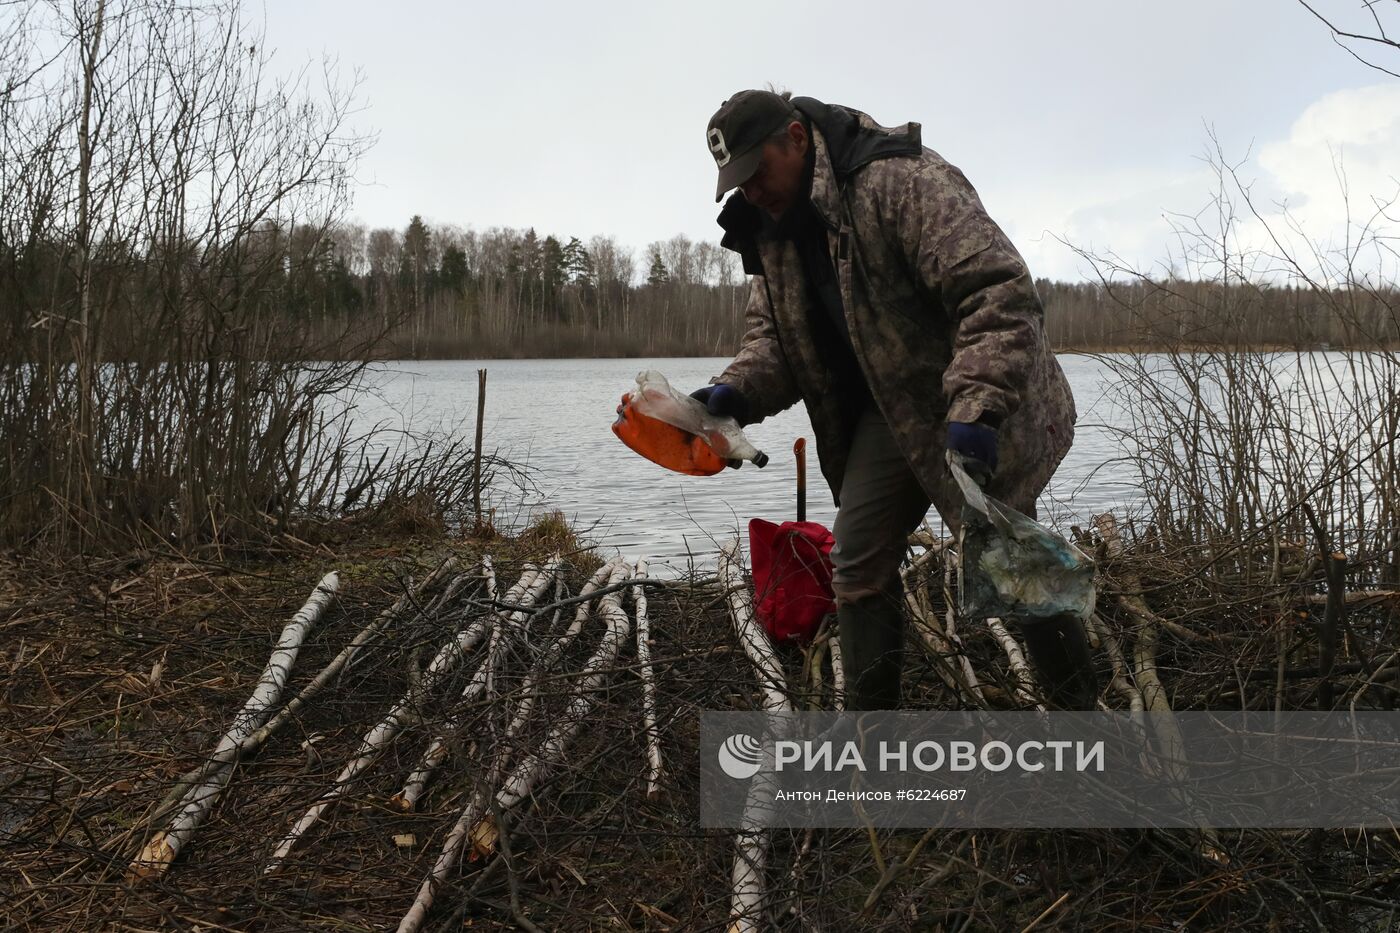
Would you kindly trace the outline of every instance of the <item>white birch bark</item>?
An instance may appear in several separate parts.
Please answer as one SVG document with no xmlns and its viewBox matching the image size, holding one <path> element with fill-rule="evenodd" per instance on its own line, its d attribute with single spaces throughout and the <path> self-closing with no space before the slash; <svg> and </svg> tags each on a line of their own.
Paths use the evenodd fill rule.
<svg viewBox="0 0 1400 933">
<path fill-rule="evenodd" d="M 297 841 L 318 821 L 325 811 L 346 793 L 353 782 L 373 764 L 383 750 L 421 710 L 422 703 L 486 634 L 487 619 L 478 619 L 461 629 L 441 647 L 421 677 L 365 736 L 355 757 L 346 764 L 331 786 L 303 815 L 280 842 L 263 872 L 270 875 L 282 864 Z M 540 569 L 528 566 L 506 597 L 509 602 L 528 605 L 553 581 L 557 560 Z M 446 605 L 452 594 L 446 594 L 441 603 Z M 489 565 L 489 558 L 483 561 L 484 566 Z"/>
<path fill-rule="evenodd" d="M 644 586 L 638 585 L 633 590 L 636 621 L 636 640 L 639 669 L 642 685 L 643 722 L 647 749 L 648 766 L 645 781 L 646 794 L 649 799 L 655 799 L 661 790 L 659 784 L 663 766 L 656 712 L 656 688 L 651 661 L 650 634 L 647 600 Z M 634 579 L 643 580 L 647 578 L 647 560 L 637 561 Z"/>
<path fill-rule="evenodd" d="M 457 558 L 449 558 L 412 591 L 405 593 L 367 625 L 292 699 L 267 722 L 235 746 L 217 751 L 195 768 L 183 775 L 157 811 L 157 816 L 167 811 L 169 807 L 190 797 L 198 787 L 216 771 L 253 752 L 289 721 L 328 684 L 339 675 L 354 658 L 360 649 L 410 606 L 417 604 L 434 585 L 459 568 Z"/>
<path fill-rule="evenodd" d="M 464 689 L 458 702 L 462 704 L 472 704 L 486 694 L 494 681 L 493 670 L 503 662 L 502 655 L 509 641 L 525 630 L 533 616 L 531 612 L 509 612 L 501 609 L 492 626 L 492 637 L 486 656 Z M 390 799 L 390 804 L 404 811 L 413 810 L 424 793 L 436 770 L 447 756 L 449 736 L 460 728 L 461 722 L 450 719 L 435 734 L 402 789 Z M 546 579 L 533 588 L 529 604 L 533 604 L 549 581 Z M 547 565 L 551 572 L 551 579 L 557 573 L 559 559 L 557 554 Z M 586 615 L 588 602 L 579 605 L 578 613 Z M 597 585 L 585 585 L 585 594 Z M 522 605 L 507 597 L 506 602 Z"/>
<path fill-rule="evenodd" d="M 845 677 L 839 635 L 833 635 L 829 641 L 829 646 L 833 677 L 834 694 L 833 701 L 836 711 L 843 711 L 845 707 Z"/>
<path fill-rule="evenodd" d="M 602 596 L 601 610 L 607 619 L 607 628 L 600 643 L 581 670 L 582 675 L 564 712 L 553 723 L 540 749 L 516 766 L 495 796 L 496 807 L 501 811 L 509 809 L 525 798 L 550 769 L 562 760 L 568 745 L 586 719 L 595 701 L 595 694 L 617 656 L 630 628 L 630 621 L 621 606 L 617 591 Z M 474 793 L 449 832 L 441 852 L 430 874 L 424 881 L 412 906 L 400 922 L 398 933 L 413 933 L 420 928 L 431 908 L 437 888 L 444 882 L 459 861 L 465 843 L 470 836 L 475 852 L 486 854 L 493 851 L 498 832 L 488 804 L 496 775 L 489 775 L 479 791 Z M 616 564 L 608 582 L 624 582 L 630 572 L 625 564 Z"/>
<path fill-rule="evenodd" d="M 339 575 L 332 571 L 322 578 L 307 601 L 285 626 L 271 655 L 251 694 L 218 744 L 212 757 L 216 760 L 232 758 L 238 748 L 270 714 L 279 701 L 303 641 L 339 588 Z M 133 880 L 156 877 L 162 874 L 178 856 L 212 808 L 229 780 L 232 770 L 232 765 L 216 772 L 187 795 L 182 806 L 165 830 L 152 838 L 130 866 L 129 873 Z"/>
<path fill-rule="evenodd" d="M 767 712 L 784 712 L 793 710 L 786 688 L 786 679 L 779 660 L 767 635 L 755 618 L 751 596 L 742 574 L 742 558 L 738 539 L 733 539 L 721 549 L 719 567 L 721 584 L 728 595 L 731 617 L 740 643 L 754 667 L 762 692 L 762 709 Z M 743 817 L 744 827 L 736 835 L 736 851 L 731 874 L 731 906 L 728 930 L 732 933 L 753 933 L 761 928 L 763 902 L 766 888 L 764 880 L 769 844 L 769 832 L 762 827 L 755 804 L 755 793 L 751 793 Z"/>
<path fill-rule="evenodd" d="M 1038 698 L 1034 675 L 1019 644 L 1000 619 L 994 617 L 987 620 L 989 629 L 1007 657 L 1009 666 L 1016 683 L 1015 692 L 1020 703 L 1045 713 L 1045 706 Z"/>
</svg>

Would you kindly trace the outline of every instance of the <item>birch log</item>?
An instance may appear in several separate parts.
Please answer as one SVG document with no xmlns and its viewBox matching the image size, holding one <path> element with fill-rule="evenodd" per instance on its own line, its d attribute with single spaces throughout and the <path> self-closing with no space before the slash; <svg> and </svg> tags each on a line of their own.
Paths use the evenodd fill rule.
<svg viewBox="0 0 1400 933">
<path fill-rule="evenodd" d="M 633 588 L 633 595 L 636 620 L 636 639 L 639 670 L 642 683 L 643 720 L 647 750 L 646 795 L 650 800 L 659 796 L 662 761 L 656 711 L 656 688 L 651 662 L 650 635 L 647 600 L 644 586 L 639 585 Z M 647 560 L 637 561 L 634 579 L 643 580 L 647 578 Z"/>
<path fill-rule="evenodd" d="M 786 689 L 786 679 L 780 662 L 767 635 L 756 620 L 750 595 L 742 574 L 742 560 L 738 539 L 733 539 L 720 551 L 719 572 L 722 585 L 728 595 L 731 618 L 740 643 L 755 669 L 762 692 L 762 709 L 767 712 L 789 712 L 794 710 Z M 731 907 L 728 930 L 732 933 L 751 933 L 760 929 L 769 833 L 759 825 L 751 795 L 743 814 L 744 827 L 736 836 L 736 851 L 731 874 Z"/>
<path fill-rule="evenodd" d="M 333 571 L 322 578 L 307 601 L 285 626 L 271 655 L 250 696 L 216 747 L 212 759 L 231 758 L 243 741 L 268 717 L 279 701 L 303 641 L 339 588 L 339 575 Z M 180 810 L 165 830 L 152 838 L 130 866 L 128 874 L 132 880 L 158 877 L 166 871 L 207 815 L 228 782 L 232 769 L 231 765 L 212 775 L 189 794 Z"/>
<path fill-rule="evenodd" d="M 591 710 L 596 694 L 627 636 L 630 622 L 620 603 L 619 593 L 615 591 L 602 597 L 602 610 L 608 626 L 599 645 L 581 670 L 582 676 L 564 713 L 554 721 L 540 749 L 516 766 L 495 796 L 496 809 L 503 812 L 523 800 L 554 765 L 558 764 L 567 748 Z M 465 843 L 470 836 L 475 851 L 484 854 L 493 850 L 499 833 L 489 806 L 495 776 L 489 774 L 481 789 L 474 793 L 446 837 L 443 848 L 430 874 L 424 881 L 412 906 L 400 922 L 398 933 L 415 933 L 421 926 L 431 908 L 437 888 L 445 881 L 458 862 Z M 609 581 L 625 580 L 629 573 L 625 565 L 617 564 Z"/>
<path fill-rule="evenodd" d="M 785 675 L 775 650 L 766 633 L 756 620 L 750 595 L 742 573 L 742 559 L 738 539 L 733 539 L 721 549 L 719 567 L 721 583 L 727 595 L 730 612 L 737 636 L 746 655 L 753 664 L 763 693 L 761 705 L 765 711 L 792 710 Z"/>
<path fill-rule="evenodd" d="M 1108 629 L 1103 619 L 1095 612 L 1087 622 L 1091 632 L 1095 634 L 1110 660 L 1112 672 L 1111 688 L 1127 702 L 1131 712 L 1140 713 L 1145 709 L 1142 694 L 1132 685 L 1121 647 L 1118 641 Z"/>
<path fill-rule="evenodd" d="M 365 736 L 355 757 L 344 766 L 330 789 L 309 808 L 281 841 L 264 870 L 264 874 L 271 874 L 282 864 L 297 841 L 317 822 L 324 812 L 346 793 L 353 782 L 373 764 L 383 750 L 420 711 L 424 700 L 456 667 L 466 655 L 485 635 L 488 620 L 479 619 L 458 630 L 439 650 L 418 682 L 411 686 L 391 709 Z M 540 570 L 529 566 L 507 596 L 508 601 L 527 604 L 553 581 L 557 560 Z"/>
<path fill-rule="evenodd" d="M 616 591 L 602 596 L 600 609 L 607 626 L 598 646 L 579 671 L 579 676 L 566 709 L 555 719 L 540 749 L 526 758 L 511 773 L 496 796 L 497 807 L 502 812 L 514 807 L 526 798 L 551 768 L 563 762 L 567 747 L 587 720 L 610 669 L 614 664 L 630 632 L 631 622 L 621 604 L 622 592 Z M 471 831 L 474 854 L 487 855 L 493 853 L 498 836 L 494 815 L 486 814 Z M 625 564 L 619 564 L 614 573 L 616 582 L 625 582 L 632 572 Z"/>
<path fill-rule="evenodd" d="M 443 579 L 459 569 L 456 557 L 446 560 L 426 579 L 411 591 L 405 593 L 360 631 L 344 649 L 309 683 L 265 724 L 232 748 L 217 751 L 197 767 L 184 775 L 156 811 L 157 817 L 174 804 L 191 796 L 194 790 L 216 771 L 253 752 L 288 722 L 328 684 L 341 673 L 359 651 L 387 625 L 410 607 L 418 604 L 425 593 Z"/>
<path fill-rule="evenodd" d="M 979 680 L 956 629 L 956 622 L 958 615 L 956 599 L 953 594 L 953 581 L 959 556 L 955 556 L 951 550 L 944 549 L 944 558 L 943 591 L 946 607 L 945 619 L 946 623 L 944 634 L 957 659 L 970 696 L 982 708 L 987 708 L 987 703 L 981 689 Z"/>
</svg>

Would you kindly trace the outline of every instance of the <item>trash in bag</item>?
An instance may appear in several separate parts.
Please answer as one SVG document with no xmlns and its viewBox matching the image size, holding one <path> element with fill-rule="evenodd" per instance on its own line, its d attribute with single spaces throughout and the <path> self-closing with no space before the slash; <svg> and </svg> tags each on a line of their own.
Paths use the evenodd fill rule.
<svg viewBox="0 0 1400 933">
<path fill-rule="evenodd" d="M 776 643 L 793 642 L 803 645 L 811 641 L 825 616 L 834 611 L 830 554 L 834 544 L 832 533 L 818 522 L 788 521 L 777 524 L 756 517 L 748 523 L 756 619 Z"/>
<path fill-rule="evenodd" d="M 960 545 L 959 586 L 963 615 L 973 621 L 996 617 L 1027 623 L 1068 614 L 1087 622 L 1095 606 L 1094 567 L 1092 560 L 1073 544 L 1036 521 L 987 495 L 966 470 L 962 455 L 949 450 L 947 456 L 950 472 L 965 497 Z"/>
<path fill-rule="evenodd" d="M 648 369 L 637 376 L 637 387 L 622 397 L 622 404 L 612 430 L 629 448 L 661 466 L 690 475 L 714 475 L 727 465 L 736 467 L 746 459 L 763 468 L 769 458 L 749 442 L 733 418 L 712 416 L 701 401 L 675 391 L 661 373 Z"/>
</svg>

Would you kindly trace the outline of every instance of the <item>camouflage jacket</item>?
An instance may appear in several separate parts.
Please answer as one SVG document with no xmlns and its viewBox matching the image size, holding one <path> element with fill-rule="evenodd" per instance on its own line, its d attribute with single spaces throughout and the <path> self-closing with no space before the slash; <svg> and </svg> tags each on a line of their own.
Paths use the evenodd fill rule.
<svg viewBox="0 0 1400 933">
<path fill-rule="evenodd" d="M 797 97 L 793 103 L 810 117 L 814 155 L 810 200 L 826 227 L 854 352 L 874 399 L 921 484 L 946 517 L 945 505 L 956 501 L 944 459 L 946 421 L 974 422 L 984 415 L 1000 424 L 999 468 L 988 491 L 1020 509 L 1033 502 L 1070 446 L 1076 414 L 1070 388 L 1043 332 L 1043 310 L 1023 258 L 987 213 L 964 174 L 920 143 L 918 123 L 888 130 L 860 112 Z M 809 409 L 823 474 L 839 499 L 855 418 L 822 358 L 809 322 L 809 299 L 797 250 L 792 241 L 764 236 L 758 212 L 737 193 L 731 196 L 719 221 L 726 230 L 724 245 L 740 252 L 752 277 L 742 344 L 732 363 L 713 382 L 733 385 L 745 394 L 754 422 L 803 400 Z"/>
</svg>

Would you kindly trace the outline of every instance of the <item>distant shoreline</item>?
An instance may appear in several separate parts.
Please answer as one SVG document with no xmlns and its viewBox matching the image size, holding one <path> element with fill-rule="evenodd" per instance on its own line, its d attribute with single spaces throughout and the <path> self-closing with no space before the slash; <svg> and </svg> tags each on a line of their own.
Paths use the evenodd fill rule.
<svg viewBox="0 0 1400 933">
<path fill-rule="evenodd" d="M 732 357 L 734 353 L 678 352 L 648 352 L 630 349 L 626 352 L 585 354 L 566 352 L 552 353 L 506 352 L 471 354 L 443 354 L 423 353 L 375 354 L 366 358 L 370 362 L 391 362 L 548 360 L 663 359 L 707 359 Z M 1144 346 L 1120 345 L 1101 347 L 1054 347 L 1053 352 L 1058 355 L 1082 355 L 1086 356 L 1173 353 L 1330 353 L 1353 352 L 1391 352 L 1400 350 L 1400 344 L 1390 346 L 1346 347 L 1323 345 L 1301 347 L 1282 344 L 1265 344 L 1234 346 L 1199 344 L 1172 346 Z"/>
</svg>

